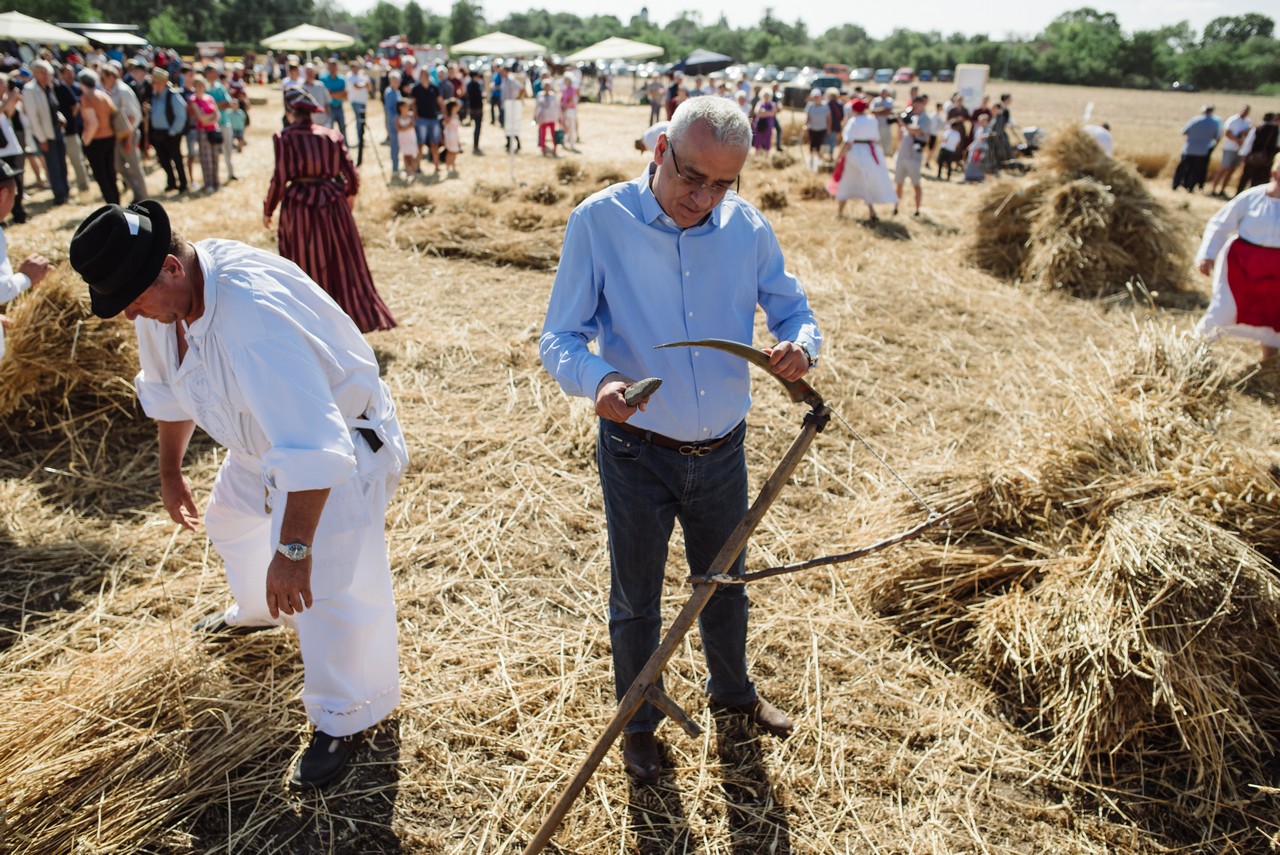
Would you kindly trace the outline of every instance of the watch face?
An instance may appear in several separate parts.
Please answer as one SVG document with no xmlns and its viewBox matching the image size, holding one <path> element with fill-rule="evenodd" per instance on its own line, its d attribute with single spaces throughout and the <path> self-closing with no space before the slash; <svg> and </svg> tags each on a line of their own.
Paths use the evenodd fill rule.
<svg viewBox="0 0 1280 855">
<path fill-rule="evenodd" d="M 284 546 L 284 551 L 287 558 L 294 561 L 299 561 L 307 556 L 308 548 L 302 544 L 295 543 Z"/>
</svg>

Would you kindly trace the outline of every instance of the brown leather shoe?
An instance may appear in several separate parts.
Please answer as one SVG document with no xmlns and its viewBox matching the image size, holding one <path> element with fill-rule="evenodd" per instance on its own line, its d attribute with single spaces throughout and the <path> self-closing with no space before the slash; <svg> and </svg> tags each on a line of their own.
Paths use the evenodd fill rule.
<svg viewBox="0 0 1280 855">
<path fill-rule="evenodd" d="M 624 766 L 629 774 L 640 784 L 654 784 L 659 781 L 661 774 L 661 760 L 656 737 L 652 732 L 636 732 L 623 735 L 623 754 Z"/>
<path fill-rule="evenodd" d="M 754 701 L 740 705 L 730 705 L 712 701 L 711 708 L 714 714 L 743 716 L 761 730 L 780 739 L 786 739 L 794 729 L 794 725 L 787 715 L 770 703 L 762 698 L 757 697 Z"/>
</svg>

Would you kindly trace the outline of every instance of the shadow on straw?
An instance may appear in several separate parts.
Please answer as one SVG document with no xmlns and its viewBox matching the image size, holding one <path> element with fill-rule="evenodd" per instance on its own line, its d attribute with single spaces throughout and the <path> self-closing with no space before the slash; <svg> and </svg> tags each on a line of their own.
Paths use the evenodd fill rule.
<svg viewBox="0 0 1280 855">
<path fill-rule="evenodd" d="M 760 735 L 743 715 L 717 713 L 714 717 L 716 733 L 716 750 L 721 764 L 723 779 L 722 784 L 726 797 L 731 850 L 734 855 L 749 855 L 766 852 L 776 855 L 789 855 L 792 851 L 786 808 L 774 791 L 764 761 Z"/>
<path fill-rule="evenodd" d="M 662 779 L 654 785 L 639 784 L 628 775 L 630 818 L 630 828 L 636 839 L 635 851 L 641 855 L 665 855 L 671 853 L 692 851 L 691 831 L 675 782 L 669 755 L 665 745 L 660 744 Z"/>
</svg>

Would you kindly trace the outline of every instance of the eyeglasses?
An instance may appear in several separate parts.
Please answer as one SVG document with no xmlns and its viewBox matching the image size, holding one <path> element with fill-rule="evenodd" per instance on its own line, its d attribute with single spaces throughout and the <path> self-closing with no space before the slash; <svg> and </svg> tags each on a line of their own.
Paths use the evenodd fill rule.
<svg viewBox="0 0 1280 855">
<path fill-rule="evenodd" d="M 667 143 L 667 150 L 671 155 L 673 169 L 678 179 L 692 191 L 705 190 L 715 198 L 723 198 L 731 188 L 736 194 L 740 187 L 741 176 L 736 177 L 734 187 L 718 184 L 709 184 L 693 178 L 689 178 L 681 174 L 673 146 L 668 138 Z"/>
</svg>

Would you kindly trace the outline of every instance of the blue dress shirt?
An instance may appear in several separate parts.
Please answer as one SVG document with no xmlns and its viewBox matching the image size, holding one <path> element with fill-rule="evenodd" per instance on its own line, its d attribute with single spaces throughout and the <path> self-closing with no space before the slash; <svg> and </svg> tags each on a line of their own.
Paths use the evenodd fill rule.
<svg viewBox="0 0 1280 855">
<path fill-rule="evenodd" d="M 705 441 L 725 435 L 744 418 L 750 406 L 749 363 L 735 356 L 704 348 L 653 349 L 656 344 L 716 337 L 751 344 L 756 306 L 763 307 L 770 332 L 779 341 L 795 341 L 816 357 L 822 339 L 802 285 L 787 270 L 774 232 L 759 211 L 731 191 L 702 224 L 681 230 L 663 211 L 649 186 L 653 165 L 632 182 L 613 185 L 587 199 L 571 215 L 541 337 L 540 356 L 545 367 L 567 393 L 593 399 L 601 379 L 615 371 L 637 380 L 652 375 L 664 381 L 643 412 L 637 412 L 628 423 L 682 441 Z M 587 348 L 591 341 L 598 341 L 598 356 Z"/>
<path fill-rule="evenodd" d="M 1208 115 L 1203 115 L 1189 121 L 1182 130 L 1182 134 L 1186 137 L 1183 154 L 1195 156 L 1208 155 L 1217 141 L 1221 137 L 1222 127 L 1215 117 Z"/>
</svg>

